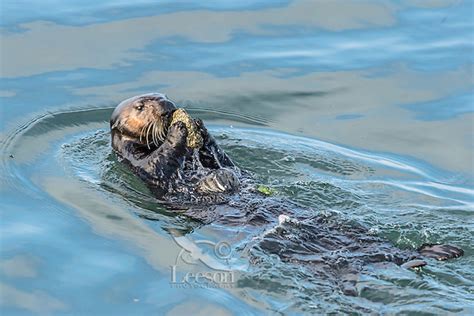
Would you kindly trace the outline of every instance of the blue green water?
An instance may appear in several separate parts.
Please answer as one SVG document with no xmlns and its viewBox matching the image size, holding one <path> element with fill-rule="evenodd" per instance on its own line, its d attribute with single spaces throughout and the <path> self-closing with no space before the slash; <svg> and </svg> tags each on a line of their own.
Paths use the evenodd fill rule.
<svg viewBox="0 0 474 316">
<path fill-rule="evenodd" d="M 2 314 L 129 314 L 243 314 L 356 313 L 473 314 L 474 282 L 473 96 L 474 26 L 473 1 L 254 1 L 67 1 L 3 1 L 0 5 L 1 198 L 0 239 L 0 301 Z M 448 262 L 431 262 L 418 273 L 393 266 L 371 266 L 358 280 L 358 297 L 348 297 L 301 266 L 288 264 L 268 256 L 255 266 L 238 250 L 250 240 L 240 239 L 242 227 L 229 227 L 213 224 L 201 226 L 165 209 L 154 200 L 144 185 L 119 163 L 109 149 L 108 119 L 114 106 L 124 98 L 152 91 L 162 91 L 197 117 L 201 117 L 239 166 L 252 172 L 259 182 L 316 213 L 330 212 L 365 225 L 400 248 L 414 249 L 423 242 L 453 243 L 465 249 L 465 257 Z M 170 283 L 170 266 L 174 264 L 183 248 L 180 237 L 192 244 L 200 240 L 228 242 L 234 249 L 238 282 L 232 287 L 175 288 Z M 185 270 L 209 271 L 209 267 L 184 265 Z"/>
</svg>

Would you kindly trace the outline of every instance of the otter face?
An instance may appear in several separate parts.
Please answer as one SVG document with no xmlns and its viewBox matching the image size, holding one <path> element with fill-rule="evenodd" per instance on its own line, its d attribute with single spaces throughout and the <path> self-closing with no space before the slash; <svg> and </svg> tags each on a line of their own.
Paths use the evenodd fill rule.
<svg viewBox="0 0 474 316">
<path fill-rule="evenodd" d="M 154 144 L 158 147 L 161 142 L 165 139 L 171 116 L 176 109 L 175 105 L 164 94 L 156 93 L 152 93 L 133 97 L 123 101 L 117 106 L 112 114 L 110 121 L 112 136 L 119 134 L 122 138 L 126 138 L 140 144 L 150 147 L 150 144 Z"/>
</svg>

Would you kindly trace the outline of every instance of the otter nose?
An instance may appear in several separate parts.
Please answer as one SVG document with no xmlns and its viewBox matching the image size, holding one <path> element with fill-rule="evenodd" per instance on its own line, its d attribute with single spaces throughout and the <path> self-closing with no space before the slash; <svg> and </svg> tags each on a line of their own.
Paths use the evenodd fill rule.
<svg viewBox="0 0 474 316">
<path fill-rule="evenodd" d="M 161 115 L 162 114 L 168 114 L 174 112 L 175 109 L 176 111 L 176 107 L 174 103 L 167 99 L 162 99 L 158 101 L 159 105 L 158 109 Z"/>
</svg>

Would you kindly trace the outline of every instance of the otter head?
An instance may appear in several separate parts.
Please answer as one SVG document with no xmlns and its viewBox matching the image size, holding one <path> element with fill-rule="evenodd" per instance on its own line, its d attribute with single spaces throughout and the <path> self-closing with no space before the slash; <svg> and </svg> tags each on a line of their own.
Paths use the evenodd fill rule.
<svg viewBox="0 0 474 316">
<path fill-rule="evenodd" d="M 110 120 L 110 124 L 112 136 L 112 144 L 115 149 L 118 150 L 115 139 L 122 141 L 127 140 L 149 147 L 153 145 L 157 147 L 164 141 L 170 122 L 172 114 L 176 109 L 175 105 L 164 94 L 156 93 L 142 95 L 133 97 L 123 101 L 117 106 L 113 112 Z"/>
</svg>

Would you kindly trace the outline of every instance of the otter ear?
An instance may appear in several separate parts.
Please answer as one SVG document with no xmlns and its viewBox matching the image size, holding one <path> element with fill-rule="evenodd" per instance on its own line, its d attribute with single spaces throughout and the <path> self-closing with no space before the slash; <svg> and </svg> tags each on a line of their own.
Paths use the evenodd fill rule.
<svg viewBox="0 0 474 316">
<path fill-rule="evenodd" d="M 111 131 L 112 130 L 117 128 L 118 130 L 119 123 L 118 119 L 111 127 Z"/>
</svg>

